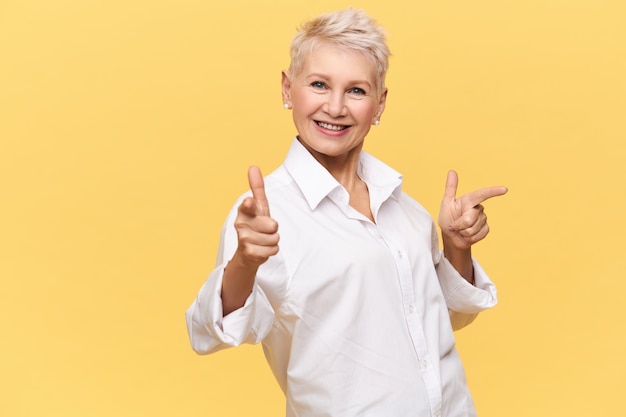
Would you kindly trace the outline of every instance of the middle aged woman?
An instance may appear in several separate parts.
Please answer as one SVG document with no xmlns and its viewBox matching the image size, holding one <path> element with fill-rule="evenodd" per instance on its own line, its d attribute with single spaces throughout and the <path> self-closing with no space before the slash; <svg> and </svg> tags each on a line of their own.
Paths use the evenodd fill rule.
<svg viewBox="0 0 626 417">
<path fill-rule="evenodd" d="M 402 176 L 361 149 L 371 126 L 379 123 L 388 96 L 385 81 L 389 54 L 382 29 L 362 11 L 350 9 L 320 16 L 304 25 L 291 44 L 291 68 L 282 74 L 282 96 L 285 107 L 292 110 L 297 134 L 282 165 L 265 179 L 254 166 L 248 172 L 251 191 L 240 198 L 225 221 L 216 269 L 210 274 L 186 315 L 193 350 L 203 354 L 244 343 L 263 343 L 266 358 L 287 399 L 286 416 L 442 416 L 455 417 L 476 415 L 454 341 L 453 330 L 469 324 L 479 312 L 496 304 L 495 287 L 471 255 L 471 245 L 486 237 L 489 229 L 481 202 L 508 191 L 503 187 L 490 187 L 456 198 L 457 174 L 449 172 L 438 221 L 442 235 L 444 251 L 440 252 L 435 224 L 425 209 L 401 190 Z"/>
</svg>

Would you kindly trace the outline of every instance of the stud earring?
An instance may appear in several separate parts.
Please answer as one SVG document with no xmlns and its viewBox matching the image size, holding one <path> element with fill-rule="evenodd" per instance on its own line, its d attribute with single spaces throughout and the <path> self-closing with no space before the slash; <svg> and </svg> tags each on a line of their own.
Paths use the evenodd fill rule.
<svg viewBox="0 0 626 417">
<path fill-rule="evenodd" d="M 381 125 L 380 124 L 380 119 L 379 121 L 378 119 L 374 121 L 374 125 L 377 126 Z"/>
<path fill-rule="evenodd" d="M 283 106 L 285 109 L 290 109 L 290 105 L 286 103 L 284 103 Z"/>
</svg>

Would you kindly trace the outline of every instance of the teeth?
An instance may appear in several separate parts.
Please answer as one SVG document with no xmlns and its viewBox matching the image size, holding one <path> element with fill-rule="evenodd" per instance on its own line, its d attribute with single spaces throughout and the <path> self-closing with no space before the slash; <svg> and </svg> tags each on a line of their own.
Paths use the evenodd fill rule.
<svg viewBox="0 0 626 417">
<path fill-rule="evenodd" d="M 319 126 L 329 130 L 339 131 L 344 129 L 346 128 L 345 126 L 329 124 L 324 122 L 317 122 L 317 123 Z"/>
</svg>

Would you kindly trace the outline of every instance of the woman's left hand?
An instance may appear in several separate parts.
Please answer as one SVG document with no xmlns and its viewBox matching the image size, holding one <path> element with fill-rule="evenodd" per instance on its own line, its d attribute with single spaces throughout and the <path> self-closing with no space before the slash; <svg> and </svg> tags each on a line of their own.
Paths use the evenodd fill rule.
<svg viewBox="0 0 626 417">
<path fill-rule="evenodd" d="M 452 244 L 455 249 L 462 250 L 468 249 L 475 243 L 483 239 L 490 232 L 484 208 L 481 203 L 490 198 L 502 195 L 508 191 L 506 187 L 498 186 L 486 187 L 464 195 L 457 198 L 458 174 L 454 171 L 448 171 L 444 197 L 442 201 L 438 221 L 442 234 L 445 243 Z"/>
</svg>

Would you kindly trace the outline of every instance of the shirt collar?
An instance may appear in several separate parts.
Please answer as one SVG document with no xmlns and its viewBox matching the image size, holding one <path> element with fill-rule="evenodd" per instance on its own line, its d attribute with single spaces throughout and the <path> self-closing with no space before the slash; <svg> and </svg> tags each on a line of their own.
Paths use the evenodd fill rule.
<svg viewBox="0 0 626 417">
<path fill-rule="evenodd" d="M 283 164 L 300 189 L 312 210 L 316 208 L 323 199 L 331 194 L 334 190 L 343 188 L 339 182 L 322 166 L 295 137 Z M 362 150 L 359 160 L 358 175 L 367 183 L 370 194 L 370 199 L 372 207 L 377 209 L 387 198 L 392 197 L 397 200 L 401 192 L 402 175 L 366 152 Z"/>
</svg>

